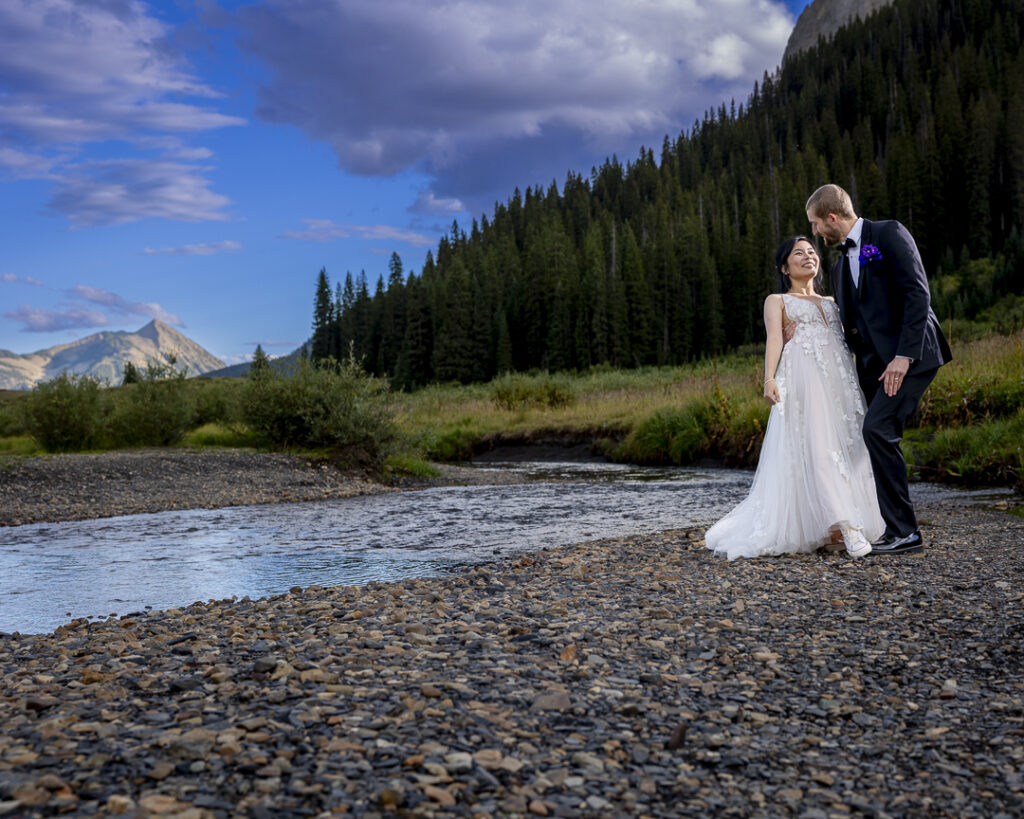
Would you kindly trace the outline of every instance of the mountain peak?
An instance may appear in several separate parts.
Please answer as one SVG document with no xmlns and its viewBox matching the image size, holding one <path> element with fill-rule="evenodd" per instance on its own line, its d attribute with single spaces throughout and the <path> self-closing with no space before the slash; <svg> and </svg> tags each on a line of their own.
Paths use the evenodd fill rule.
<svg viewBox="0 0 1024 819">
<path fill-rule="evenodd" d="M 158 320 L 154 319 L 134 333 L 122 331 L 97 333 L 68 344 L 61 345 L 24 356 L 13 354 L 0 355 L 0 389 L 30 389 L 36 384 L 50 380 L 65 372 L 76 375 L 86 375 L 111 384 L 121 383 L 126 362 L 130 362 L 141 369 L 153 362 L 164 362 L 169 354 L 174 356 L 176 369 L 184 368 L 192 376 L 223 368 L 225 364 L 182 333 Z"/>
<path fill-rule="evenodd" d="M 810 47 L 816 46 L 821 35 L 827 42 L 838 29 L 855 18 L 865 18 L 877 9 L 890 4 L 894 0 L 813 0 L 799 16 L 789 38 L 783 57 L 783 61 Z"/>
</svg>

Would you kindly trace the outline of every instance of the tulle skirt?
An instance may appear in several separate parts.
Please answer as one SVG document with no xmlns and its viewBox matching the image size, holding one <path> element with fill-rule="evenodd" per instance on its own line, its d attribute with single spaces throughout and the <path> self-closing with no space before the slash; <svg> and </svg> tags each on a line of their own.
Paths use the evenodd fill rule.
<svg viewBox="0 0 1024 819">
<path fill-rule="evenodd" d="M 854 371 L 852 357 L 843 342 L 827 329 L 811 334 L 798 328 L 796 337 L 785 347 L 775 379 L 783 399 L 772 407 L 754 479 L 748 497 L 706 532 L 707 547 L 730 558 L 812 552 L 829 541 L 832 532 L 842 527 L 862 528 L 869 541 L 880 537 L 884 530 L 869 458 L 862 436 L 864 402 Z"/>
</svg>

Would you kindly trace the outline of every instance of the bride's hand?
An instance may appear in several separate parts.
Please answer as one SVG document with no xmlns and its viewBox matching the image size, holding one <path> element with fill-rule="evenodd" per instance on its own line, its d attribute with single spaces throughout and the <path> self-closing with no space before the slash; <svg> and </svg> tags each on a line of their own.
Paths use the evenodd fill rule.
<svg viewBox="0 0 1024 819">
<path fill-rule="evenodd" d="M 769 403 L 773 405 L 781 401 L 781 396 L 774 379 L 770 379 L 765 382 L 763 396 Z"/>
</svg>

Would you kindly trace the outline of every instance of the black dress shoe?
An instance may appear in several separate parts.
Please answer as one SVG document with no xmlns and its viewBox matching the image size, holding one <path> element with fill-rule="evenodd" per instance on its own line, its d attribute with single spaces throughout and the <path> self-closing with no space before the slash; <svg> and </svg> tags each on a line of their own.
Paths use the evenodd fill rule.
<svg viewBox="0 0 1024 819">
<path fill-rule="evenodd" d="M 884 536 L 876 542 L 872 543 L 871 555 L 886 555 L 919 553 L 923 551 L 923 540 L 918 530 L 901 537 L 890 535 Z"/>
</svg>

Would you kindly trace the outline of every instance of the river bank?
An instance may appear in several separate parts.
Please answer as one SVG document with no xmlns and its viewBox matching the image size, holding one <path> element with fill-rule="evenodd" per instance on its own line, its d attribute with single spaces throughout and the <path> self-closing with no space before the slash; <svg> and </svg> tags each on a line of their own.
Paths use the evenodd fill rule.
<svg viewBox="0 0 1024 819">
<path fill-rule="evenodd" d="M 186 509 L 204 509 L 272 503 L 327 500 L 391 491 L 395 489 L 361 473 L 341 471 L 330 464 L 286 454 L 236 450 L 161 448 L 10 458 L 0 466 L 0 526 L 79 520 Z M 476 470 L 440 464 L 438 478 L 399 481 L 398 486 L 419 486 L 444 483 L 457 484 L 479 481 L 499 482 L 504 479 L 496 471 L 485 475 Z"/>
<path fill-rule="evenodd" d="M 704 550 L 700 529 L 596 542 L 499 560 L 441 578 L 328 589 L 312 587 L 259 601 L 228 600 L 64 626 L 51 635 L 0 636 L 0 816 L 170 815 L 200 817 L 328 814 L 434 816 L 635 816 L 734 815 L 1019 816 L 1024 797 L 1024 553 L 1024 520 L 964 506 L 919 505 L 927 547 L 923 556 L 854 561 L 832 554 L 727 563 Z"/>
</svg>

